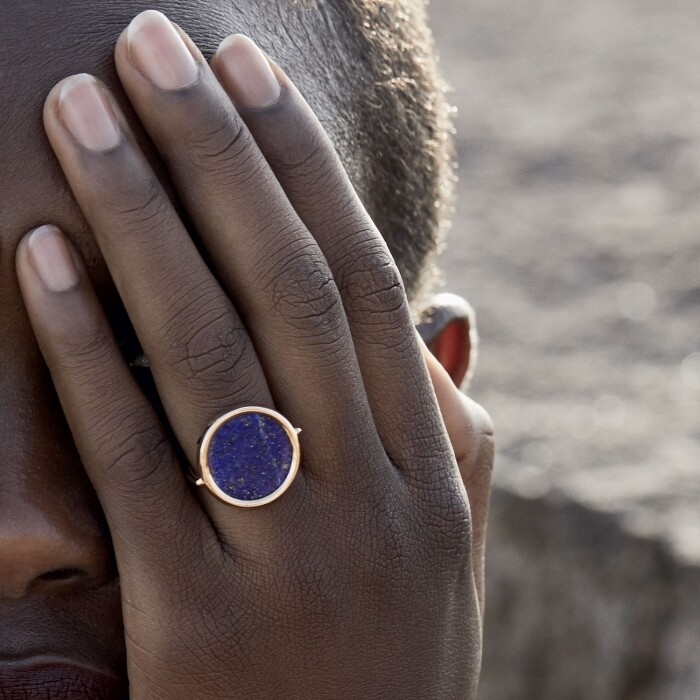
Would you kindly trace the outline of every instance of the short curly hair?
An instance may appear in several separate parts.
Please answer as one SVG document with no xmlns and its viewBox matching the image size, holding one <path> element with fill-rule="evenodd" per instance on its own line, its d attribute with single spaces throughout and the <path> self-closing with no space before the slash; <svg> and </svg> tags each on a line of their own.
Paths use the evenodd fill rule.
<svg viewBox="0 0 700 700">
<path fill-rule="evenodd" d="M 278 55 L 284 48 L 262 35 L 258 39 L 295 80 L 319 115 L 330 114 L 339 115 L 324 123 L 364 203 L 387 242 L 402 273 L 408 296 L 417 310 L 435 278 L 434 255 L 439 248 L 448 223 L 454 179 L 452 126 L 446 86 L 439 74 L 433 38 L 427 24 L 426 4 L 421 0 L 290 0 L 275 5 L 283 17 L 286 34 L 305 32 L 310 39 L 304 42 L 305 64 L 297 66 L 297 55 Z"/>
<path fill-rule="evenodd" d="M 425 0 L 150 0 L 150 4 L 181 24 L 209 58 L 227 33 L 238 30 L 248 34 L 289 73 L 324 123 L 359 194 L 394 255 L 415 309 L 420 307 L 421 293 L 433 276 L 431 262 L 445 228 L 453 178 L 450 114 L 444 85 L 438 74 L 433 39 L 427 25 Z M 44 67 L 38 84 L 33 61 L 22 62 L 3 78 L 13 86 L 31 80 L 35 90 L 6 89 L 14 102 L 3 102 L 3 109 L 16 116 L 6 120 L 10 133 L 40 129 L 40 120 L 23 118 L 29 109 L 36 110 L 37 97 L 70 70 L 93 72 L 119 92 L 111 58 L 115 39 L 135 12 L 143 8 L 141 0 L 65 0 L 61 4 L 43 3 L 36 7 L 21 0 L 13 0 L 7 7 L 14 12 L 5 18 L 8 29 L 23 37 L 27 21 L 43 26 L 43 42 L 53 43 L 70 18 L 83 17 L 80 28 L 73 26 L 70 42 L 63 37 L 57 45 L 64 59 Z M 9 44 L 10 61 L 17 45 Z M 17 102 L 18 93 L 27 103 Z"/>
<path fill-rule="evenodd" d="M 386 240 L 402 273 L 409 298 L 417 303 L 434 280 L 433 257 L 439 248 L 448 222 L 454 178 L 452 128 L 445 84 L 439 74 L 433 38 L 427 24 L 425 3 L 420 0 L 331 0 L 343 20 L 345 40 L 350 42 L 362 61 L 353 71 L 353 83 L 358 85 L 360 98 L 356 106 L 362 138 L 366 139 L 364 151 L 372 158 L 364 182 L 369 192 L 364 193 L 365 204 Z"/>
</svg>

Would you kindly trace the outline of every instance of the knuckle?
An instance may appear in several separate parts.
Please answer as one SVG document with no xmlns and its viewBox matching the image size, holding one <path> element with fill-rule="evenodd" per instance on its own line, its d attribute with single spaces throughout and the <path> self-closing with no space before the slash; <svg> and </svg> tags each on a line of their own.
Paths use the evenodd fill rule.
<svg viewBox="0 0 700 700">
<path fill-rule="evenodd" d="M 340 297 L 333 277 L 326 263 L 319 256 L 303 248 L 288 253 L 279 264 L 273 264 L 269 273 L 263 281 L 263 287 L 271 311 L 296 331 L 315 339 L 329 332 L 337 331 L 341 326 L 343 318 Z"/>
<path fill-rule="evenodd" d="M 471 554 L 473 528 L 472 517 L 469 502 L 463 491 L 456 482 L 456 474 L 453 487 L 438 489 L 432 493 L 430 500 L 430 522 L 432 526 L 428 529 L 429 539 L 442 549 L 448 548 L 466 556 Z"/>
<path fill-rule="evenodd" d="M 121 488 L 131 488 L 153 480 L 166 473 L 170 467 L 173 456 L 170 444 L 153 415 L 141 406 L 117 418 L 113 417 L 95 428 L 102 433 L 102 439 L 97 441 L 97 452 L 104 477 Z"/>
<path fill-rule="evenodd" d="M 241 120 L 227 114 L 222 116 L 209 128 L 199 128 L 187 135 L 183 151 L 196 169 L 216 177 L 217 182 L 225 179 L 226 183 L 240 187 L 262 170 L 264 158 L 255 147 L 252 137 Z"/>
<path fill-rule="evenodd" d="M 384 329 L 403 331 L 410 322 L 410 313 L 402 279 L 398 268 L 386 253 L 370 252 L 351 261 L 342 271 L 338 279 L 348 310 L 349 315 L 365 324 L 376 325 Z"/>
<path fill-rule="evenodd" d="M 327 182 L 332 170 L 332 166 L 329 159 L 324 152 L 322 136 L 315 130 L 301 127 L 291 138 L 285 140 L 283 147 L 273 149 L 268 156 L 268 160 L 271 166 L 280 177 L 296 179 L 305 186 L 312 186 Z"/>
<path fill-rule="evenodd" d="M 395 264 L 385 255 L 374 253 L 369 253 L 355 259 L 343 273 L 342 278 L 343 287 L 349 299 L 359 305 L 365 306 L 369 310 L 381 313 L 390 312 L 395 309 L 403 309 L 406 305 L 406 299 L 402 279 L 399 271 Z"/>
<path fill-rule="evenodd" d="M 181 330 L 178 338 L 168 343 L 169 353 L 175 356 L 173 366 L 184 370 L 193 377 L 199 377 L 203 375 L 217 375 L 225 374 L 235 366 L 235 356 L 241 352 L 235 337 L 236 331 L 225 313 L 214 309 L 201 316 L 185 330 Z"/>
<path fill-rule="evenodd" d="M 450 449 L 439 455 L 433 455 L 431 470 L 414 475 L 415 494 L 420 504 L 418 512 L 425 520 L 427 527 L 426 532 L 445 538 L 445 542 L 459 544 L 463 539 L 470 543 L 472 530 L 472 518 L 469 498 L 461 475 L 458 471 L 454 456 Z"/>
<path fill-rule="evenodd" d="M 233 312 L 228 302 L 219 295 L 214 298 L 208 296 L 190 299 L 161 330 L 164 349 L 162 360 L 170 370 L 175 372 L 195 396 L 199 393 L 205 401 L 228 398 L 233 390 L 237 393 L 243 391 L 248 394 L 260 389 L 256 384 L 259 373 L 255 371 L 255 361 L 246 331 Z"/>
<path fill-rule="evenodd" d="M 111 228 L 120 230 L 120 234 L 128 235 L 131 231 L 141 236 L 159 232 L 165 227 L 174 228 L 174 214 L 169 202 L 163 191 L 161 186 L 152 174 L 148 173 L 142 177 L 126 178 L 115 186 L 108 189 L 102 188 L 106 200 L 100 201 L 100 207 L 109 214 Z"/>
<path fill-rule="evenodd" d="M 83 319 L 79 322 L 67 325 L 54 339 L 54 354 L 61 370 L 66 372 L 87 374 L 117 361 L 117 351 L 110 328 L 105 320 L 92 317 Z"/>
</svg>

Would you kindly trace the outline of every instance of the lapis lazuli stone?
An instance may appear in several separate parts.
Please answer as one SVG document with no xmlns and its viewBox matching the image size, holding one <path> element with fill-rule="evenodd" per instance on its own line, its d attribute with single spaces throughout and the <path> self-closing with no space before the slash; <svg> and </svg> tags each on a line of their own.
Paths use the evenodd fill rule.
<svg viewBox="0 0 700 700">
<path fill-rule="evenodd" d="M 234 416 L 218 428 L 209 443 L 207 457 L 210 471 L 214 481 L 223 492 L 232 498 L 250 501 L 264 498 L 278 489 L 286 479 L 293 462 L 293 445 L 284 427 L 274 418 L 265 414 L 251 412 Z"/>
</svg>

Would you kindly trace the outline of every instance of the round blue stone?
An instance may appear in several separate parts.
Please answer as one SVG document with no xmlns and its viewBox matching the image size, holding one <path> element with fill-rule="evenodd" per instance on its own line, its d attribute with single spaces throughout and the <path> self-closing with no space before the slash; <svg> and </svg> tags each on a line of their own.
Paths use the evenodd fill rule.
<svg viewBox="0 0 700 700">
<path fill-rule="evenodd" d="M 266 497 L 278 489 L 286 479 L 293 462 L 293 445 L 285 429 L 275 418 L 262 413 L 244 413 L 233 417 L 217 429 L 208 446 L 207 458 L 210 472 L 216 484 L 226 495 L 239 500 L 256 500 Z"/>
</svg>

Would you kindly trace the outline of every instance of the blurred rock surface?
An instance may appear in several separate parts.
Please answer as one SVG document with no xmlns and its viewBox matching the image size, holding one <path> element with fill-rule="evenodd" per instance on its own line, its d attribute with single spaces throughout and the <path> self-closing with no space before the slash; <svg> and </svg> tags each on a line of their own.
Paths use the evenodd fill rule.
<svg viewBox="0 0 700 700">
<path fill-rule="evenodd" d="M 444 264 L 449 290 L 465 295 L 477 310 L 482 338 L 480 362 L 471 392 L 494 416 L 499 447 L 488 563 L 488 602 L 482 700 L 700 700 L 700 69 L 700 5 L 690 0 L 432 0 L 430 12 L 445 75 L 454 88 L 460 182 L 454 226 Z"/>
</svg>

